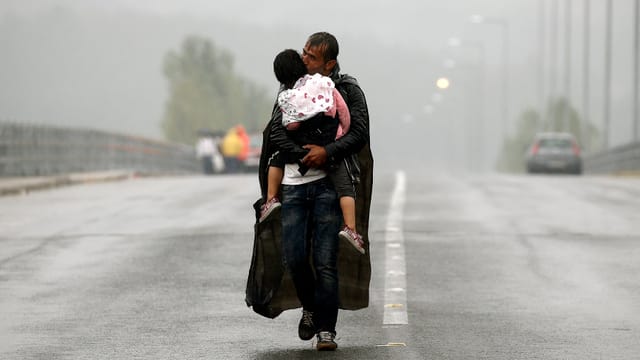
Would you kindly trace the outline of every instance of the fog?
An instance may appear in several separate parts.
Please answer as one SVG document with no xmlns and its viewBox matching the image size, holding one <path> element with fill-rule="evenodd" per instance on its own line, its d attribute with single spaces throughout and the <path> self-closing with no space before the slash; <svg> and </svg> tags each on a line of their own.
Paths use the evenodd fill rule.
<svg viewBox="0 0 640 360">
<path fill-rule="evenodd" d="M 310 33 L 327 30 L 337 36 L 341 46 L 339 60 L 343 71 L 359 79 L 369 101 L 373 154 L 383 166 L 421 166 L 426 168 L 456 170 L 472 167 L 483 170 L 492 168 L 505 130 L 502 125 L 504 71 L 507 75 L 507 131 L 513 131 L 518 117 L 527 108 L 539 109 L 550 97 L 567 95 L 580 114 L 585 108 L 594 126 L 601 127 L 604 120 L 604 1 L 591 1 L 590 34 L 590 92 L 586 108 L 583 99 L 583 20 L 584 0 L 571 2 L 571 44 L 568 79 L 565 62 L 565 0 L 449 0 L 347 1 L 327 0 L 317 3 L 286 0 L 263 2 L 240 0 L 229 2 L 198 0 L 141 2 L 130 0 L 1 0 L 0 9 L 0 121 L 94 128 L 161 139 L 160 124 L 168 94 L 161 63 L 166 52 L 178 48 L 185 35 L 205 36 L 234 54 L 236 71 L 276 94 L 277 85 L 271 69 L 273 56 L 283 48 L 301 48 Z M 615 0 L 613 14 L 610 145 L 620 145 L 632 140 L 633 0 Z M 508 64 L 504 65 L 502 27 L 491 23 L 474 24 L 468 20 L 473 13 L 506 23 Z M 451 78 L 451 88 L 439 91 L 434 82 L 442 75 Z M 551 20 L 555 4 L 559 21 L 555 28 Z M 462 46 L 450 47 L 450 38 L 458 38 Z"/>
</svg>

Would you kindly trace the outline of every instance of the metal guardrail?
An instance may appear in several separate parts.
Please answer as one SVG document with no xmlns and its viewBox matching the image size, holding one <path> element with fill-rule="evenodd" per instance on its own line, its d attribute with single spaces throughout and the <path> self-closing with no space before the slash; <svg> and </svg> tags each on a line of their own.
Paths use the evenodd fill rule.
<svg viewBox="0 0 640 360">
<path fill-rule="evenodd" d="M 109 133 L 104 131 L 9 123 L 0 123 L 0 176 L 35 176 L 82 172 L 124 169 L 148 173 L 182 173 L 201 172 L 200 165 L 192 147 L 147 139 L 141 137 Z"/>
<path fill-rule="evenodd" d="M 584 168 L 586 173 L 606 174 L 640 173 L 640 142 L 627 144 L 597 153 L 585 156 L 584 161 Z"/>
<path fill-rule="evenodd" d="M 149 173 L 198 173 L 202 171 L 200 163 L 196 156 L 194 148 L 186 145 L 163 142 L 135 136 L 115 134 L 97 130 L 91 130 L 0 122 L 0 176 L 35 176 L 111 170 L 128 170 Z M 586 173 L 603 174 L 640 173 L 640 142 L 623 145 L 597 153 L 585 155 L 583 167 Z"/>
</svg>

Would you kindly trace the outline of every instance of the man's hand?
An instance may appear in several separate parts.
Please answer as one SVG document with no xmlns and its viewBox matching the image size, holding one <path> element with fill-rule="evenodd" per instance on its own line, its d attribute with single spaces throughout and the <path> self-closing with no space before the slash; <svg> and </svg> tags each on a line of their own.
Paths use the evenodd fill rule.
<svg viewBox="0 0 640 360">
<path fill-rule="evenodd" d="M 304 145 L 303 148 L 309 150 L 302 160 L 302 163 L 307 166 L 313 168 L 318 168 L 322 167 L 325 163 L 327 158 L 327 154 L 325 148 L 321 146 L 315 145 Z"/>
</svg>

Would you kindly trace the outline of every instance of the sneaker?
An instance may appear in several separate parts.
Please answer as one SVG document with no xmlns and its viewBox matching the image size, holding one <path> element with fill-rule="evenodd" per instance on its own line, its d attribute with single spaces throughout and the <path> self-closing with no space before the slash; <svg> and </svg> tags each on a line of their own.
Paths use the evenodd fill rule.
<svg viewBox="0 0 640 360">
<path fill-rule="evenodd" d="M 366 253 L 365 252 L 364 243 L 362 236 L 347 226 L 345 226 L 339 233 L 339 237 L 347 241 L 357 250 L 362 254 Z"/>
<path fill-rule="evenodd" d="M 270 200 L 264 203 L 261 207 L 259 222 L 262 222 L 268 218 L 273 212 L 273 211 L 281 206 L 281 204 L 278 198 L 276 197 L 275 197 Z"/>
<path fill-rule="evenodd" d="M 298 332 L 300 339 L 304 340 L 308 340 L 312 339 L 316 332 L 315 326 L 313 322 L 313 312 L 303 309 L 302 317 L 299 323 Z"/>
<path fill-rule="evenodd" d="M 320 331 L 317 335 L 317 340 L 316 349 L 319 351 L 335 351 L 337 347 L 337 343 L 335 341 L 335 335 L 333 332 L 325 331 Z"/>
</svg>

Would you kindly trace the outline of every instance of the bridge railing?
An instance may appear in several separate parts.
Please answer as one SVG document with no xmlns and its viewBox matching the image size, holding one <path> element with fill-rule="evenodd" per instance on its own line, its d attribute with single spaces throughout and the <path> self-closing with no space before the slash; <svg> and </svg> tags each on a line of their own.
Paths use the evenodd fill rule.
<svg viewBox="0 0 640 360">
<path fill-rule="evenodd" d="M 81 172 L 112 170 L 130 170 L 151 173 L 177 173 L 200 172 L 200 166 L 193 147 L 148 139 L 140 137 L 110 133 L 104 131 L 0 122 L 0 176 L 34 176 Z"/>
<path fill-rule="evenodd" d="M 607 174 L 640 173 L 640 142 L 635 142 L 616 147 L 605 151 L 585 156 L 584 163 L 586 173 Z"/>
</svg>

